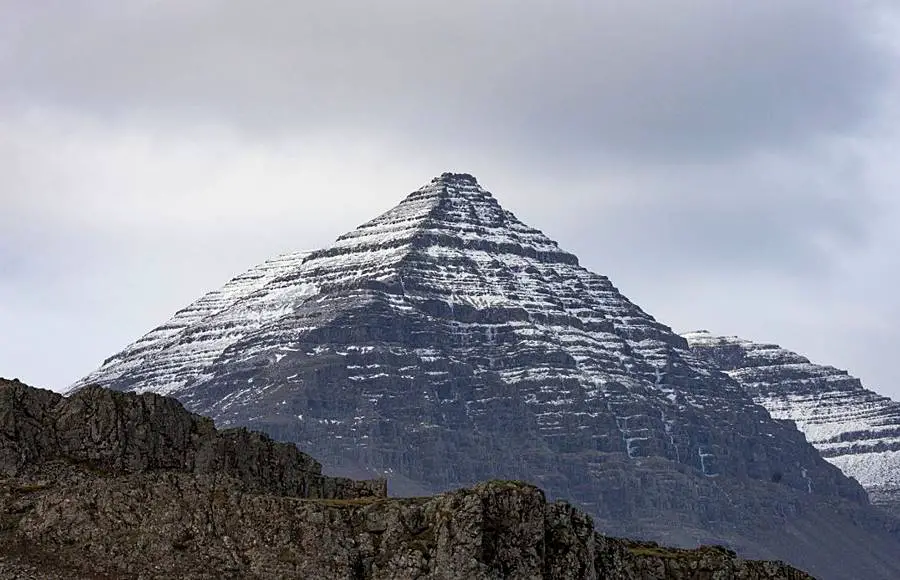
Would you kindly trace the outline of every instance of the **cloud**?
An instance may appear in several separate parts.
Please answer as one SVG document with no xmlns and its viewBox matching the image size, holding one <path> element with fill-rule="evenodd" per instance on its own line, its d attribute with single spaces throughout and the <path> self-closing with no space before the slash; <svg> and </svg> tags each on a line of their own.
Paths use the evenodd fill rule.
<svg viewBox="0 0 900 580">
<path fill-rule="evenodd" d="M 887 16 L 886 2 L 795 0 L 773 3 L 661 0 L 654 2 L 464 1 L 441 6 L 409 0 L 327 3 L 223 0 L 106 2 L 82 0 L 37 3 L 0 0 L 0 203 L 0 320 L 22 330 L 0 342 L 0 372 L 29 372 L 35 383 L 61 388 L 186 303 L 252 264 L 280 251 L 319 247 L 399 201 L 404 195 L 443 170 L 471 171 L 523 220 L 542 229 L 662 320 L 684 330 L 699 326 L 776 342 L 852 368 L 857 364 L 885 387 L 896 374 L 885 362 L 897 333 L 883 323 L 897 312 L 895 288 L 900 241 L 892 232 L 900 207 L 896 194 L 897 97 L 899 25 Z"/>
<path fill-rule="evenodd" d="M 15 4 L 15 17 L 6 26 L 2 65 L 6 102 L 75 107 L 109 119 L 133 114 L 234 126 L 249 132 L 295 133 L 358 129 L 421 141 L 436 140 L 463 147 L 475 140 L 491 144 L 496 150 L 519 149 L 535 158 L 593 161 L 599 156 L 676 159 L 711 158 L 799 142 L 853 128 L 866 119 L 873 97 L 885 82 L 884 56 L 871 36 L 874 5 L 853 0 L 840 3 L 799 0 L 771 3 L 662 0 L 654 3 L 501 1 L 487 3 L 468 0 L 442 6 L 414 1 L 301 3 L 227 0 L 184 3 L 168 2 Z"/>
<path fill-rule="evenodd" d="M 663 272 L 681 271 L 690 260 L 692 269 L 702 268 L 725 275 L 754 271 L 789 276 L 815 276 L 829 271 L 836 256 L 843 252 L 861 250 L 868 246 L 871 222 L 886 202 L 878 199 L 857 165 L 866 165 L 846 146 L 800 153 L 783 152 L 777 157 L 762 155 L 712 167 L 672 166 L 642 171 L 636 166 L 621 170 L 611 186 L 620 191 L 613 203 L 586 195 L 579 213 L 593 213 L 602 227 L 589 229 L 579 234 L 582 241 L 592 237 L 598 244 L 613 246 L 616 240 L 627 241 L 630 251 L 622 253 L 620 261 Z"/>
<path fill-rule="evenodd" d="M 671 164 L 658 166 L 599 164 L 584 178 L 529 165 L 516 158 L 497 159 L 476 144 L 460 157 L 436 146 L 418 151 L 401 142 L 361 135 L 310 136 L 266 142 L 242 140 L 240 133 L 219 128 L 185 128 L 166 130 L 142 122 L 115 126 L 37 111 L 21 120 L 10 122 L 0 140 L 0 169 L 8 180 L 0 192 L 6 211 L 0 218 L 0 224 L 23 240 L 52 240 L 55 231 L 75 238 L 99 240 L 91 248 L 153 243 L 163 237 L 163 247 L 180 244 L 189 249 L 240 246 L 235 267 L 264 254 L 294 248 L 317 247 L 395 204 L 404 195 L 443 170 L 460 169 L 479 174 L 505 205 L 573 249 L 627 245 L 627 251 L 609 253 L 600 260 L 584 257 L 602 271 L 626 270 L 633 265 L 660 271 L 680 270 L 687 255 L 695 268 L 726 272 L 757 270 L 802 276 L 828 271 L 835 249 L 861 247 L 867 243 L 867 225 L 881 207 L 860 173 L 865 160 L 846 143 L 806 151 L 752 156 L 716 165 Z"/>
</svg>

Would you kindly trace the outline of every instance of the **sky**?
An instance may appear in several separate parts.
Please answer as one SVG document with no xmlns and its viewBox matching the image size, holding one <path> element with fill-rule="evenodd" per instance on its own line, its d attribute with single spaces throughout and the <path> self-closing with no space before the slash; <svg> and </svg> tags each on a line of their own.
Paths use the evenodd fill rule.
<svg viewBox="0 0 900 580">
<path fill-rule="evenodd" d="M 625 295 L 678 332 L 699 329 L 780 344 L 818 361 L 848 369 L 872 389 L 900 400 L 900 227 L 900 5 L 880 0 L 723 2 L 719 0 L 587 1 L 471 0 L 438 3 L 419 0 L 301 2 L 220 0 L 169 1 L 0 0 L 0 375 L 60 391 L 179 309 L 249 267 L 279 252 L 326 247 L 338 236 L 384 211 L 443 171 L 471 172 L 505 207 L 579 256 L 584 267 L 608 276 Z"/>
</svg>

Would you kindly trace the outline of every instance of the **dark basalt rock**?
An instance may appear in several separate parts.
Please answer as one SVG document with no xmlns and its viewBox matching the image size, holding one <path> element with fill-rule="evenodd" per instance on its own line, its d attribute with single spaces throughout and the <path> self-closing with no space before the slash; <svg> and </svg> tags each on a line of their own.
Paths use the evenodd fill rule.
<svg viewBox="0 0 900 580">
<path fill-rule="evenodd" d="M 689 351 L 687 341 L 623 296 L 606 277 L 590 272 L 543 233 L 522 223 L 470 177 L 449 173 L 407 196 L 398 207 L 340 237 L 331 247 L 311 254 L 282 257 L 249 271 L 179 313 L 174 318 L 113 357 L 74 387 L 95 383 L 118 390 L 171 394 L 193 411 L 213 417 L 219 425 L 244 425 L 299 444 L 336 474 L 371 473 L 389 477 L 396 489 L 448 490 L 492 478 L 528 480 L 590 512 L 604 531 L 683 545 L 722 542 L 755 557 L 788 560 L 831 578 L 855 578 L 872 550 L 893 554 L 886 562 L 874 553 L 866 577 L 900 578 L 900 547 L 868 505 L 865 489 L 823 459 L 792 424 L 772 419 L 736 382 Z M 825 526 L 821 521 L 828 509 L 841 513 Z M 856 553 L 859 559 L 834 559 L 833 553 Z"/>
<path fill-rule="evenodd" d="M 177 400 L 153 394 L 137 395 L 112 391 L 98 387 L 86 387 L 67 399 L 54 392 L 31 388 L 19 382 L 0 379 L 0 473 L 8 477 L 30 476 L 44 464 L 54 461 L 78 465 L 99 473 L 137 474 L 161 470 L 167 470 L 198 475 L 223 474 L 238 480 L 246 489 L 297 497 L 347 499 L 387 496 L 385 480 L 360 481 L 322 476 L 320 463 L 297 449 L 295 445 L 275 442 L 265 434 L 240 428 L 217 431 L 210 419 L 188 413 Z"/>
<path fill-rule="evenodd" d="M 437 579 L 640 579 L 735 578 L 765 580 L 806 580 L 811 577 L 782 563 L 745 561 L 723 548 L 680 550 L 599 536 L 589 517 L 563 502 L 548 503 L 540 490 L 527 484 L 495 481 L 433 497 L 388 500 L 377 495 L 312 500 L 320 494 L 298 493 L 283 475 L 301 465 L 315 472 L 317 465 L 290 445 L 274 443 L 260 434 L 229 431 L 218 437 L 210 421 L 186 413 L 175 400 L 151 395 L 133 396 L 88 387 L 69 400 L 13 382 L 0 380 L 0 413 L 4 421 L 4 467 L 15 474 L 0 479 L 0 575 L 5 578 L 44 580 L 102 578 L 196 578 Z M 13 449 L 26 453 L 28 462 L 13 460 Z M 296 472 L 292 475 L 309 482 L 309 474 Z M 367 489 L 371 484 L 356 482 L 354 489 Z"/>
</svg>

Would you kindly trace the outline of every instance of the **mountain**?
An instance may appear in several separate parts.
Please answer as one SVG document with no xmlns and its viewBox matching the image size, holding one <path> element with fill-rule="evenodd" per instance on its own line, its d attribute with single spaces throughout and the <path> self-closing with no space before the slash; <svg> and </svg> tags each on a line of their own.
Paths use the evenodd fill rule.
<svg viewBox="0 0 900 580">
<path fill-rule="evenodd" d="M 249 324 L 249 320 L 233 319 L 229 326 L 203 330 L 202 322 L 208 318 L 226 311 L 248 296 L 296 270 L 307 256 L 309 252 L 295 252 L 276 257 L 234 278 L 220 289 L 210 292 L 186 308 L 176 313 L 168 322 L 149 333 L 120 353 L 106 360 L 100 370 L 81 381 L 81 385 L 105 381 L 122 376 L 139 376 L 142 384 L 162 385 L 154 391 L 165 394 L 186 381 L 185 376 L 195 376 L 198 370 L 212 363 L 235 334 L 240 332 L 242 322 Z M 165 356 L 157 356 L 164 348 Z"/>
<path fill-rule="evenodd" d="M 239 428 L 218 432 L 208 419 L 190 414 L 176 400 L 153 395 L 124 394 L 93 387 L 84 389 L 68 398 L 0 378 L 0 514 L 0 577 L 33 580 L 117 578 L 251 578 L 382 579 L 469 579 L 530 578 L 551 580 L 614 579 L 744 578 L 762 580 L 807 580 L 811 577 L 782 563 L 745 561 L 721 547 L 680 550 L 597 535 L 589 518 L 564 502 L 548 503 L 540 489 L 522 483 L 494 481 L 434 497 L 386 500 L 384 482 L 355 482 L 322 477 L 319 463 L 296 448 Z"/>
<path fill-rule="evenodd" d="M 72 388 L 97 383 L 117 390 L 169 394 L 223 426 L 244 425 L 299 444 L 335 472 L 366 470 L 429 490 L 445 490 L 496 477 L 534 481 L 555 497 L 568 498 L 592 514 L 603 531 L 679 544 L 726 543 L 751 556 L 788 560 L 827 578 L 900 578 L 900 559 L 892 526 L 869 507 L 864 489 L 823 459 L 794 426 L 774 419 L 733 380 L 690 352 L 687 341 L 624 297 L 607 278 L 580 267 L 578 259 L 507 211 L 471 175 L 445 173 L 406 197 L 397 207 L 341 237 L 329 248 L 280 261 L 284 269 L 267 281 L 253 273 L 247 285 L 239 277 L 218 294 L 208 295 L 117 355 Z"/>
<path fill-rule="evenodd" d="M 743 386 L 756 402 L 768 409 L 774 418 L 792 420 L 825 458 L 864 486 L 874 502 L 900 515 L 900 403 L 864 388 L 860 381 L 843 370 L 811 363 L 807 358 L 773 344 L 756 343 L 733 336 L 716 336 L 704 331 L 684 334 L 693 352 L 725 371 Z"/>
</svg>

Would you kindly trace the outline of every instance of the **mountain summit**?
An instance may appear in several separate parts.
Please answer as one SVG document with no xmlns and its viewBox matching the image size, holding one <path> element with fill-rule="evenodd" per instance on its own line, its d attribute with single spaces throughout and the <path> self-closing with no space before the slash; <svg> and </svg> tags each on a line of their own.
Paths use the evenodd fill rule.
<svg viewBox="0 0 900 580">
<path fill-rule="evenodd" d="M 393 489 L 442 490 L 497 477 L 535 481 L 556 497 L 571 499 L 592 513 L 604 531 L 677 543 L 728 543 L 750 556 L 786 559 L 829 578 L 900 576 L 897 554 L 897 542 L 870 513 L 864 489 L 822 458 L 792 424 L 772 419 L 735 381 L 692 354 L 686 341 L 624 297 L 607 278 L 582 268 L 575 256 L 504 209 L 471 175 L 445 173 L 407 196 L 397 207 L 339 238 L 331 247 L 307 254 L 289 254 L 258 266 L 204 297 L 103 364 L 73 388 L 95 383 L 115 389 L 175 395 L 192 411 L 213 417 L 219 425 L 245 425 L 297 443 L 333 470 L 365 470 L 389 476 Z M 860 561 L 843 559 L 840 554 L 861 553 Z"/>
</svg>

